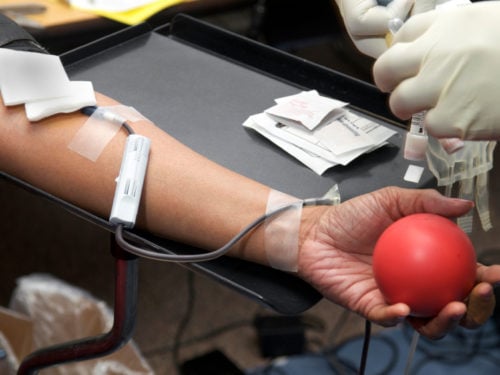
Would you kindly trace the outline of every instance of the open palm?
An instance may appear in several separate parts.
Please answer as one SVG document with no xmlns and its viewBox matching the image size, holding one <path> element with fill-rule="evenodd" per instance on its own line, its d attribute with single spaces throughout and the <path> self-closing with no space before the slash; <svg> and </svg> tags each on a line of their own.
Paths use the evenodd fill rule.
<svg viewBox="0 0 500 375">
<path fill-rule="evenodd" d="M 372 252 L 377 239 L 390 224 L 407 215 L 422 212 L 433 213 L 452 218 L 462 215 L 474 207 L 472 202 L 444 197 L 434 190 L 413 190 L 391 187 L 358 197 L 324 211 L 316 224 L 310 227 L 302 241 L 299 256 L 299 274 L 321 292 L 326 298 L 351 310 L 376 323 L 386 326 L 392 326 L 407 318 L 410 312 L 409 307 L 402 303 L 388 306 L 374 280 L 372 269 Z M 465 313 L 466 307 L 462 302 L 452 302 L 444 308 L 437 318 L 425 320 L 410 318 L 415 325 L 421 328 L 422 333 L 430 337 L 442 336 L 452 323 L 461 319 Z M 491 278 L 500 277 L 500 273 L 490 273 Z"/>
</svg>

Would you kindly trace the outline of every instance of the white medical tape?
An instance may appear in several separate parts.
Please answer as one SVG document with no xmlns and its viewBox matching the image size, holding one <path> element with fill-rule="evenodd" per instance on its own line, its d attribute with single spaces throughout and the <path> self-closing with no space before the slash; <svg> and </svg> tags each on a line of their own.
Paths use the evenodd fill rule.
<svg viewBox="0 0 500 375">
<path fill-rule="evenodd" d="M 269 265 L 273 268 L 289 272 L 296 272 L 298 267 L 299 232 L 301 220 L 303 202 L 299 199 L 272 189 L 269 195 L 266 210 L 267 214 L 278 208 L 287 205 L 292 205 L 288 209 L 267 219 L 264 224 L 264 245 L 266 255 Z"/>
<path fill-rule="evenodd" d="M 475 198 L 476 208 L 483 230 L 486 231 L 490 230 L 493 227 L 490 215 L 489 202 L 488 179 L 488 172 L 480 174 L 476 177 Z"/>
<path fill-rule="evenodd" d="M 121 124 L 116 122 L 107 121 L 95 113 L 87 119 L 87 120 L 77 132 L 68 145 L 69 149 L 92 161 L 96 161 L 110 141 L 111 141 L 121 128 Z M 99 107 L 100 110 L 110 111 L 114 114 L 118 115 L 130 122 L 134 122 L 147 119 L 132 107 L 121 105 L 114 106 Z"/>
<path fill-rule="evenodd" d="M 128 123 L 133 123 L 139 121 L 150 121 L 133 107 L 124 105 L 118 105 L 114 106 L 100 107 L 101 109 L 105 109 L 110 111 L 126 119 Z"/>
<path fill-rule="evenodd" d="M 459 198 L 471 201 L 475 200 L 474 199 L 474 177 L 470 178 L 459 180 L 459 192 L 458 194 Z M 469 212 L 457 218 L 457 223 L 465 233 L 472 233 L 473 229 L 473 212 L 471 209 Z"/>
</svg>

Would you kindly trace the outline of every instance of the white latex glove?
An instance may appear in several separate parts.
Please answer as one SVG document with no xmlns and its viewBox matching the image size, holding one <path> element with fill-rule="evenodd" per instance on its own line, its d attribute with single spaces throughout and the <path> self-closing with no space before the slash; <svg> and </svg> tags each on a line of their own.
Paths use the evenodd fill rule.
<svg viewBox="0 0 500 375">
<path fill-rule="evenodd" d="M 500 79 L 497 72 L 500 66 L 500 1 L 487 1 L 453 9 L 430 12 L 414 16 L 407 21 L 395 36 L 393 46 L 376 61 L 374 67 L 374 81 L 381 90 L 392 93 L 390 97 L 390 106 L 395 115 L 402 119 L 406 119 L 423 110 L 428 110 L 425 119 L 425 126 L 428 133 L 436 137 L 459 137 L 463 139 L 500 139 Z"/>
<path fill-rule="evenodd" d="M 379 6 L 376 0 L 335 0 L 345 24 L 347 32 L 358 50 L 363 53 L 372 57 L 377 57 L 388 48 L 385 39 L 388 32 L 388 21 L 393 18 L 406 19 L 415 0 L 393 0 L 386 6 Z M 434 0 L 425 0 L 429 2 Z"/>
<path fill-rule="evenodd" d="M 415 0 L 414 3 L 411 13 L 412 16 L 421 13 L 433 10 L 440 4 L 442 4 L 449 1 L 454 1 L 452 0 Z"/>
</svg>

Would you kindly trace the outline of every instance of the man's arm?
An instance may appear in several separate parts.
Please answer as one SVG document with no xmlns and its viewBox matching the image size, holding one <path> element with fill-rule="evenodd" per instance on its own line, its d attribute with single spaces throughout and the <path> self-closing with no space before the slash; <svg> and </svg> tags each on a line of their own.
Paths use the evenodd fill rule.
<svg viewBox="0 0 500 375">
<path fill-rule="evenodd" d="M 250 222 L 265 212 L 270 188 L 235 173 L 209 160 L 185 146 L 148 121 L 140 121 L 133 124 L 135 132 L 151 139 L 151 151 L 138 218 L 137 225 L 155 234 L 207 249 L 213 249 L 221 246 Z M 109 215 L 127 133 L 120 130 L 94 162 L 69 149 L 68 145 L 88 117 L 79 113 L 59 115 L 34 123 L 28 121 L 21 106 L 7 108 L 2 105 L 0 111 L 0 168 L 6 172 L 65 200 L 105 218 Z M 99 106 L 117 105 L 115 101 L 102 95 L 97 95 Z M 265 264 L 265 258 L 256 250 L 246 254 L 251 259 Z M 262 240 L 255 232 L 251 241 L 262 244 Z"/>
</svg>

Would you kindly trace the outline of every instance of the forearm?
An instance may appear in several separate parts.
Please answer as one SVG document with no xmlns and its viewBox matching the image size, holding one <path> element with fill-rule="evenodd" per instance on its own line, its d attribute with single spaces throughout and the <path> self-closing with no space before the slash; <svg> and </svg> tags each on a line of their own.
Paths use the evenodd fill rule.
<svg viewBox="0 0 500 375">
<path fill-rule="evenodd" d="M 161 236 L 208 249 L 218 248 L 250 222 L 265 212 L 270 188 L 220 166 L 193 151 L 147 121 L 134 122 L 134 131 L 152 140 L 150 157 L 138 219 L 137 226 Z M 109 216 L 126 137 L 126 133 L 120 130 L 95 162 L 81 156 L 68 148 L 68 144 L 88 118 L 80 113 L 55 116 L 37 123 L 30 123 L 26 120 L 23 107 L 7 108 L 1 105 L 0 166 L 2 170 L 50 193 L 105 218 Z M 232 253 L 264 264 L 262 231 L 256 230 L 242 242 Z M 115 105 L 114 100 L 98 95 L 98 105 Z"/>
</svg>

